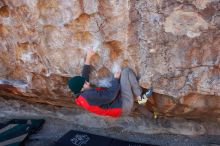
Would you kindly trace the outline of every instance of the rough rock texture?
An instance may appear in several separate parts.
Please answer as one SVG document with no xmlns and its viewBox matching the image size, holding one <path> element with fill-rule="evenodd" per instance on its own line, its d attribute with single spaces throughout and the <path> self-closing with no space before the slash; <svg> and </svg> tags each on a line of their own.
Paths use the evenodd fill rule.
<svg viewBox="0 0 220 146">
<path fill-rule="evenodd" d="M 93 71 L 91 76 L 93 84 L 99 84 L 100 79 L 111 77 L 115 67 L 120 66 L 122 67 L 127 65 L 134 69 L 140 78 L 140 84 L 144 87 L 154 86 L 154 94 L 150 101 L 146 106 L 149 110 L 157 112 L 161 115 L 170 116 L 180 116 L 190 118 L 220 118 L 220 4 L 220 0 L 140 0 L 136 1 L 130 0 L 10 0 L 0 0 L 0 96 L 19 99 L 32 102 L 45 103 L 53 105 L 70 107 L 74 106 L 71 93 L 67 87 L 66 82 L 69 77 L 80 74 L 87 48 L 94 48 L 97 52 L 93 59 Z"/>
</svg>

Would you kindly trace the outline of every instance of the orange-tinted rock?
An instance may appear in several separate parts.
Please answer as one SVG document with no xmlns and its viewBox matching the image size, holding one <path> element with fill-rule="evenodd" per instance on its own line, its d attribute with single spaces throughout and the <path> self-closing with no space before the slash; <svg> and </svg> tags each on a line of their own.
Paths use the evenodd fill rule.
<svg viewBox="0 0 220 146">
<path fill-rule="evenodd" d="M 4 17 L 8 17 L 9 15 L 9 11 L 8 6 L 2 6 L 0 9 L 0 16 Z"/>
<path fill-rule="evenodd" d="M 71 93 L 66 84 L 69 77 L 80 74 L 86 53 L 88 48 L 94 48 L 97 54 L 94 56 L 92 64 L 91 82 L 101 85 L 98 78 L 106 78 L 105 83 L 110 80 L 115 66 L 128 66 L 132 68 L 140 78 L 140 84 L 146 88 L 153 86 L 155 92 L 153 97 L 147 105 L 150 110 L 158 112 L 162 115 L 172 116 L 195 117 L 202 117 L 210 115 L 213 117 L 220 117 L 219 109 L 220 85 L 220 44 L 219 31 L 220 27 L 219 6 L 219 0 L 201 1 L 203 0 L 188 1 L 186 2 L 182 0 L 175 1 L 159 0 L 161 1 L 149 0 L 130 1 L 118 0 L 33 0 L 15 0 L 11 1 L 5 0 L 0 0 L 0 71 L 1 95 L 33 102 L 37 102 L 63 106 L 72 106 Z"/>
</svg>

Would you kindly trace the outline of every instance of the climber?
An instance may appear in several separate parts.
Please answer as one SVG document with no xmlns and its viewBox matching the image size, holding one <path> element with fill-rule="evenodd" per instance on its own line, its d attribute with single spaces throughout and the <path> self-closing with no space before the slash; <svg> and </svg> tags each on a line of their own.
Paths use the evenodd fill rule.
<svg viewBox="0 0 220 146">
<path fill-rule="evenodd" d="M 91 58 L 96 53 L 90 48 L 87 52 L 86 59 L 83 68 L 82 72 L 82 76 L 74 76 L 68 80 L 68 85 L 70 89 L 76 96 L 75 102 L 80 106 L 89 111 L 96 114 L 106 116 L 118 117 L 122 115 L 128 115 L 132 111 L 134 100 L 133 93 L 135 96 L 135 100 L 140 104 L 145 104 L 150 96 L 152 95 L 152 88 L 142 93 L 142 89 L 139 85 L 135 75 L 133 71 L 128 67 L 123 69 L 122 72 L 118 72 L 114 73 L 114 77 L 111 82 L 112 86 L 108 88 L 92 88 L 89 81 L 90 67 Z"/>
</svg>

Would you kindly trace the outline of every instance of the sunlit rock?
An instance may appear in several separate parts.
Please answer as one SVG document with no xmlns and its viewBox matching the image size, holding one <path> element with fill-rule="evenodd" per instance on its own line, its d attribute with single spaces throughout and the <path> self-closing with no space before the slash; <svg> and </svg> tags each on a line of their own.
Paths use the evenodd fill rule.
<svg viewBox="0 0 220 146">
<path fill-rule="evenodd" d="M 109 82 L 114 72 L 119 70 L 123 67 L 128 66 L 132 68 L 139 78 L 140 85 L 146 88 L 153 86 L 154 90 L 153 97 L 146 106 L 151 112 L 155 111 L 164 116 L 177 116 L 191 118 L 215 118 L 220 116 L 220 100 L 220 36 L 219 38 L 220 20 L 219 14 L 220 6 L 220 0 L 214 0 L 141 0 L 137 1 L 129 0 L 10 0 L 0 0 L 0 95 L 6 98 L 13 98 L 34 103 L 44 103 L 59 106 L 73 107 L 75 105 L 73 101 L 73 95 L 68 88 L 66 84 L 69 78 L 76 75 L 80 75 L 87 49 L 92 48 L 97 52 L 93 58 L 92 65 L 91 82 L 97 85 L 109 87 Z"/>
</svg>

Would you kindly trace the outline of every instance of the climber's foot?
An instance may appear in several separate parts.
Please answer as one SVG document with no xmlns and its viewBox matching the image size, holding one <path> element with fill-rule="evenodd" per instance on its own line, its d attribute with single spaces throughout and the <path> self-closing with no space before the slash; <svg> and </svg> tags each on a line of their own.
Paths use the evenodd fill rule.
<svg viewBox="0 0 220 146">
<path fill-rule="evenodd" d="M 142 98 L 138 99 L 138 103 L 141 104 L 145 104 L 148 100 L 148 98 L 152 95 L 153 91 L 153 90 L 152 86 L 151 88 L 146 90 L 140 97 Z"/>
</svg>

